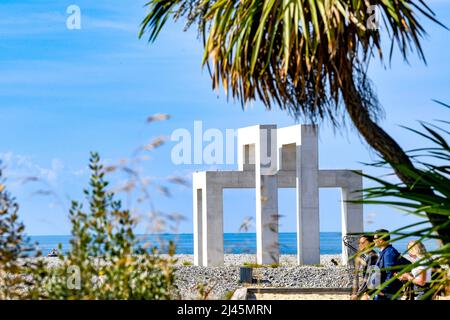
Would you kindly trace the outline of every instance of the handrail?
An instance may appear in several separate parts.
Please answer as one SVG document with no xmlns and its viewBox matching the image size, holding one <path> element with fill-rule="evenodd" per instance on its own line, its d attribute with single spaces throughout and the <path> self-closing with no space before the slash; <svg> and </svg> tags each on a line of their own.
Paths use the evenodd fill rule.
<svg viewBox="0 0 450 320">
<path fill-rule="evenodd" d="M 342 239 L 343 242 L 346 247 L 353 251 L 352 255 L 354 255 L 358 253 L 360 251 L 352 245 L 352 238 L 358 237 L 356 236 L 348 235 L 344 235 Z M 361 252 L 359 256 L 363 259 L 367 258 L 366 257 L 366 254 L 362 253 Z"/>
</svg>

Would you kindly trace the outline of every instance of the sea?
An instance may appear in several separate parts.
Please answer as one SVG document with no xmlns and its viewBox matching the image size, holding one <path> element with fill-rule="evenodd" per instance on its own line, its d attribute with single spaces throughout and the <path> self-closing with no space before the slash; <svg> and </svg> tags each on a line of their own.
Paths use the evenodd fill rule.
<svg viewBox="0 0 450 320">
<path fill-rule="evenodd" d="M 172 240 L 175 244 L 177 254 L 193 254 L 193 234 L 183 233 L 185 234 L 160 234 L 138 235 L 138 238 L 141 244 L 148 244 L 157 247 L 161 253 L 167 252 L 167 244 Z M 256 254 L 256 233 L 224 233 L 224 252 L 230 254 Z M 70 248 L 71 235 L 41 235 L 37 236 L 30 236 L 30 240 L 37 243 L 41 252 L 45 255 L 60 244 L 62 245 L 62 253 L 67 252 Z M 340 254 L 342 251 L 342 240 L 341 233 L 337 232 L 320 232 L 320 254 Z M 297 254 L 297 236 L 295 232 L 285 232 L 279 234 L 280 254 Z M 400 252 L 406 251 L 407 244 L 410 239 L 403 239 L 393 244 Z M 434 243 L 425 243 L 428 246 L 434 247 Z"/>
</svg>

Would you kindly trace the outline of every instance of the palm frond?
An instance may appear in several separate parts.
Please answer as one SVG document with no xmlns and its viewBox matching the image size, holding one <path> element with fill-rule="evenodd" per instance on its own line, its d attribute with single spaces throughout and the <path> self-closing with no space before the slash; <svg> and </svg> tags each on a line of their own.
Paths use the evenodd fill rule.
<svg viewBox="0 0 450 320">
<path fill-rule="evenodd" d="M 146 34 L 153 43 L 169 18 L 185 18 L 188 27 L 196 22 L 204 42 L 203 64 L 210 70 L 214 90 L 222 87 L 228 95 L 241 101 L 243 107 L 253 100 L 261 100 L 268 109 L 276 105 L 292 114 L 314 122 L 327 118 L 338 127 L 344 114 L 340 108 L 343 89 L 342 80 L 349 76 L 349 72 L 357 75 L 358 87 L 366 109 L 376 116 L 382 113 L 366 73 L 369 58 L 376 55 L 383 61 L 384 57 L 380 26 L 381 22 L 390 35 L 386 40 L 391 42 L 390 57 L 396 46 L 406 61 L 410 52 L 415 52 L 425 61 L 421 40 L 426 33 L 419 19 L 424 17 L 442 25 L 436 18 L 434 12 L 423 0 L 301 0 L 270 0 L 264 1 L 242 0 L 152 0 L 147 3 L 148 14 L 142 22 L 140 37 Z M 345 67 L 350 59 L 353 67 L 349 71 Z M 377 12 L 382 18 L 380 22 L 375 19 Z"/>
<path fill-rule="evenodd" d="M 362 176 L 377 183 L 377 186 L 364 189 L 364 198 L 354 202 L 360 203 L 392 206 L 404 212 L 418 216 L 420 221 L 395 230 L 390 233 L 395 236 L 392 241 L 393 243 L 402 239 L 414 237 L 418 241 L 422 241 L 432 239 L 441 241 L 441 245 L 429 253 L 432 258 L 416 262 L 399 270 L 399 275 L 410 271 L 420 265 L 441 270 L 436 272 L 429 291 L 424 297 L 431 296 L 449 285 L 450 281 L 447 271 L 438 268 L 450 264 L 450 248 L 449 239 L 443 237 L 442 234 L 449 234 L 450 226 L 450 150 L 448 142 L 449 131 L 438 126 L 421 122 L 422 130 L 406 128 L 411 132 L 433 143 L 433 147 L 419 148 L 411 151 L 414 160 L 419 164 L 420 169 L 413 171 L 406 167 L 398 167 L 403 173 L 411 176 L 417 182 L 407 188 L 403 183 L 394 183 L 368 175 Z M 439 223 L 431 224 L 428 213 L 434 213 L 439 219 Z M 386 282 L 379 288 L 378 292 L 390 283 Z M 422 192 L 428 188 L 432 189 L 434 193 Z M 434 162 L 444 160 L 443 164 L 438 164 Z M 428 160 L 420 160 L 421 156 Z M 439 232 L 445 230 L 447 232 Z"/>
</svg>

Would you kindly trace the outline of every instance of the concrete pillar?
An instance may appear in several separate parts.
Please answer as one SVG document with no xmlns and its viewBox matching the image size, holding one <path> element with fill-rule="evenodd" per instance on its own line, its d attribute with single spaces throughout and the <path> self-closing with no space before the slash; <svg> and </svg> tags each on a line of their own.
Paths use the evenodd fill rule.
<svg viewBox="0 0 450 320">
<path fill-rule="evenodd" d="M 320 232 L 319 209 L 318 161 L 318 146 L 317 127 L 313 126 L 301 126 L 301 143 L 296 147 L 297 153 L 296 157 L 297 167 L 296 187 L 297 197 L 297 246 L 298 250 L 297 255 L 298 264 L 320 264 Z"/>
<path fill-rule="evenodd" d="M 278 220 L 278 179 L 276 175 L 277 171 L 277 146 L 276 125 L 265 125 L 259 127 L 257 138 L 259 141 L 255 145 L 255 176 L 256 206 L 256 226 L 257 248 L 257 264 L 271 264 L 279 262 Z"/>
<path fill-rule="evenodd" d="M 206 173 L 206 187 L 203 193 L 202 204 L 202 256 L 203 266 L 219 266 L 224 264 L 224 246 L 223 223 L 223 190 L 221 185 L 213 182 L 208 179 L 208 173 Z"/>
<path fill-rule="evenodd" d="M 193 189 L 194 222 L 193 220 L 194 228 L 193 240 L 194 250 L 194 265 L 201 266 L 203 262 L 202 249 L 202 220 L 201 222 L 202 214 L 202 199 L 203 189 L 198 189 Z"/>
<path fill-rule="evenodd" d="M 193 228 L 194 230 L 193 235 L 194 257 L 194 265 L 199 266 L 203 266 L 203 240 L 202 219 L 203 201 L 205 192 L 206 182 L 206 172 L 197 172 L 193 174 Z"/>
<path fill-rule="evenodd" d="M 349 177 L 346 179 L 349 187 L 342 188 L 342 207 L 341 211 L 342 233 L 342 237 L 354 233 L 360 233 L 364 231 L 363 214 L 363 206 L 364 205 L 346 202 L 353 200 L 360 200 L 362 197 L 362 176 L 355 173 L 349 172 Z M 352 256 L 352 252 L 342 243 L 342 263 L 346 266 L 350 261 L 350 257 Z M 352 245 L 357 249 L 358 246 L 355 236 Z"/>
</svg>

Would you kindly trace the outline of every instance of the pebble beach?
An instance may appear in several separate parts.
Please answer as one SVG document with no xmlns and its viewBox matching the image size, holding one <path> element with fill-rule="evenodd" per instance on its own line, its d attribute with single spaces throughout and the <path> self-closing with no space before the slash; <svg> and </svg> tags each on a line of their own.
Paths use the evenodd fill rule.
<svg viewBox="0 0 450 320">
<path fill-rule="evenodd" d="M 321 261 L 319 265 L 313 266 L 300 266 L 296 265 L 296 255 L 280 255 L 280 265 L 273 267 L 259 267 L 253 269 L 253 277 L 257 280 L 251 287 L 276 287 L 299 288 L 350 288 L 352 284 L 352 271 L 346 267 L 340 265 L 341 260 L 340 255 L 321 255 Z M 176 267 L 176 284 L 179 289 L 181 299 L 199 299 L 198 293 L 197 284 L 204 284 L 206 288 L 212 289 L 207 299 L 222 299 L 228 296 L 229 293 L 244 285 L 239 283 L 240 273 L 239 267 L 247 263 L 255 263 L 256 259 L 255 255 L 241 254 L 229 254 L 225 256 L 225 265 L 221 267 L 205 267 L 186 265 L 193 262 L 193 255 L 176 255 L 178 261 Z M 332 258 L 339 264 L 337 266 L 332 262 Z"/>
<path fill-rule="evenodd" d="M 187 254 L 177 254 L 175 268 L 176 284 L 179 294 L 178 299 L 199 299 L 199 284 L 208 292 L 207 299 L 220 299 L 229 298 L 232 292 L 243 286 L 260 287 L 310 288 L 350 288 L 352 284 L 352 273 L 350 269 L 341 265 L 341 255 L 321 255 L 320 264 L 312 266 L 300 266 L 296 264 L 296 255 L 281 255 L 279 264 L 275 266 L 253 267 L 253 277 L 256 283 L 250 284 L 240 284 L 240 267 L 249 264 L 256 264 L 256 256 L 249 254 L 225 254 L 224 261 L 224 266 L 216 267 L 193 266 L 193 255 Z M 58 258 L 46 258 L 50 266 L 58 264 Z"/>
</svg>

